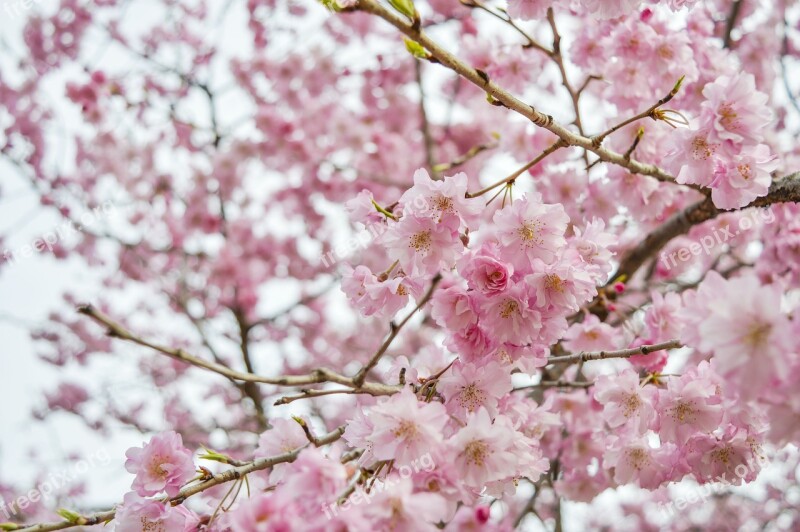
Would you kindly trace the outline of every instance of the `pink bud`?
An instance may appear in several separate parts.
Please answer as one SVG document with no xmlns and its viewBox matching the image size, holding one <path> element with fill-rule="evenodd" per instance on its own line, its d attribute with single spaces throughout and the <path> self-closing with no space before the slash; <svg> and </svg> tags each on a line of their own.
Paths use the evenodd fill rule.
<svg viewBox="0 0 800 532">
<path fill-rule="evenodd" d="M 475 508 L 475 515 L 476 519 L 479 523 L 484 524 L 489 521 L 490 514 L 490 510 L 489 506 L 483 505 Z"/>
<path fill-rule="evenodd" d="M 617 293 L 621 294 L 625 291 L 625 287 L 624 283 L 620 282 L 618 282 L 614 284 L 614 289 Z"/>
</svg>

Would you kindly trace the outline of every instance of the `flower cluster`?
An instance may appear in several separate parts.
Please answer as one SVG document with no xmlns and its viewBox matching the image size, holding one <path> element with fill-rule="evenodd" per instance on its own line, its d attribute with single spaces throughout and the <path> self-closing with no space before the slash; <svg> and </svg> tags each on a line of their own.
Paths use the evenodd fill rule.
<svg viewBox="0 0 800 532">
<path fill-rule="evenodd" d="M 723 76 L 705 86 L 702 93 L 705 98 L 696 126 L 675 132 L 674 147 L 668 155 L 668 167 L 677 174 L 677 182 L 697 185 L 711 189 L 713 204 L 722 209 L 733 209 L 747 205 L 757 198 L 766 195 L 772 180 L 771 172 L 778 168 L 778 163 L 767 144 L 763 144 L 765 127 L 772 121 L 772 113 L 767 106 L 768 96 L 756 89 L 754 77 L 747 72 L 731 76 Z"/>
</svg>

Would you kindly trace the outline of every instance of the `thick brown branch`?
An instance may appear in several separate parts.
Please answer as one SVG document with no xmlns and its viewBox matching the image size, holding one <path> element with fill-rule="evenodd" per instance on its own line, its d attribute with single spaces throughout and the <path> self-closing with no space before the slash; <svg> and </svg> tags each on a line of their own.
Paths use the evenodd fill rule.
<svg viewBox="0 0 800 532">
<path fill-rule="evenodd" d="M 737 21 L 742 5 L 742 0 L 735 0 L 731 6 L 731 10 L 727 19 L 723 37 L 723 48 L 730 48 L 732 44 L 732 33 L 736 25 Z"/>
<path fill-rule="evenodd" d="M 682 211 L 674 215 L 663 224 L 646 236 L 644 240 L 624 256 L 619 267 L 609 284 L 622 277 L 628 279 L 633 276 L 644 263 L 672 239 L 687 232 L 694 226 L 714 218 L 720 214 L 728 211 L 723 211 L 715 207 L 710 197 L 688 207 Z M 757 199 L 743 208 L 756 207 L 765 207 L 777 203 L 800 202 L 800 171 L 772 183 L 768 195 Z"/>
</svg>

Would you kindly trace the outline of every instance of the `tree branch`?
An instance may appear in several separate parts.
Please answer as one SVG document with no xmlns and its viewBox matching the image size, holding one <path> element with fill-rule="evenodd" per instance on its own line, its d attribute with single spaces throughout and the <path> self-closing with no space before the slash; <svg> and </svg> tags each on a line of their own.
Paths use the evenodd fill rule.
<svg viewBox="0 0 800 532">
<path fill-rule="evenodd" d="M 362 381 L 356 386 L 353 379 L 344 376 L 326 368 L 318 368 L 306 375 L 287 375 L 275 377 L 265 377 L 237 371 L 222 365 L 199 358 L 188 353 L 181 349 L 176 349 L 160 345 L 141 338 L 90 305 L 84 305 L 78 308 L 79 312 L 88 316 L 98 323 L 107 327 L 109 335 L 139 345 L 146 347 L 191 365 L 240 381 L 275 385 L 280 386 L 299 386 L 330 382 L 352 387 L 358 387 L 362 393 L 377 395 L 391 395 L 397 391 L 397 387 L 376 383 L 366 383 Z"/>
<path fill-rule="evenodd" d="M 548 358 L 548 364 L 559 363 L 571 363 L 583 361 L 601 360 L 615 358 L 628 358 L 632 356 L 649 354 L 658 351 L 666 349 L 675 349 L 683 346 L 679 339 L 671 340 L 651 345 L 645 345 L 635 348 L 624 349 L 615 351 L 583 352 L 568 355 L 551 357 Z"/>
<path fill-rule="evenodd" d="M 736 211 L 724 211 L 715 207 L 710 197 L 694 204 L 674 215 L 663 224 L 646 236 L 644 240 L 624 256 L 617 271 L 606 286 L 610 285 L 623 276 L 627 279 L 631 278 L 646 261 L 650 257 L 655 254 L 671 240 L 676 237 L 687 232 L 694 226 L 714 218 L 722 213 Z M 742 208 L 757 207 L 764 207 L 777 203 L 800 202 L 800 171 L 773 182 L 766 196 L 759 198 Z"/>
<path fill-rule="evenodd" d="M 553 133 L 563 140 L 567 146 L 576 146 L 595 153 L 600 160 L 621 166 L 633 173 L 650 176 L 660 181 L 675 183 L 675 178 L 660 168 L 632 159 L 628 160 L 621 154 L 602 147 L 595 146 L 591 138 L 572 132 L 557 122 L 550 116 L 523 102 L 495 83 L 484 73 L 470 66 L 444 49 L 431 39 L 416 25 L 386 8 L 375 0 L 359 0 L 357 9 L 373 14 L 385 20 L 407 36 L 420 44 L 431 53 L 432 58 L 483 90 L 495 101 L 529 119 L 536 125 Z"/>
<path fill-rule="evenodd" d="M 474 193 L 467 193 L 467 198 L 473 198 L 478 197 L 504 184 L 506 184 L 515 180 L 525 172 L 540 162 L 549 155 L 560 148 L 564 146 L 563 141 L 559 139 L 547 148 L 540 154 L 507 177 Z"/>
<path fill-rule="evenodd" d="M 723 47 L 727 49 L 731 47 L 732 43 L 732 33 L 737 21 L 742 5 L 742 0 L 734 0 L 731 6 L 731 10 L 728 17 L 727 16 L 725 31 L 723 37 Z"/>
<path fill-rule="evenodd" d="M 389 335 L 380 347 L 363 368 L 353 377 L 352 381 L 356 388 L 360 388 L 363 384 L 368 374 L 377 364 L 380 359 L 385 353 L 400 331 L 407 323 L 428 301 L 431 297 L 436 287 L 441 280 L 441 275 L 437 274 L 433 279 L 430 287 L 420 300 L 414 310 L 407 315 L 398 325 L 392 327 Z"/>
<path fill-rule="evenodd" d="M 174 506 L 181 504 L 190 497 L 218 485 L 243 478 L 247 474 L 268 468 L 281 463 L 289 463 L 294 461 L 303 449 L 312 444 L 319 446 L 331 443 L 339 439 L 344 431 L 343 427 L 339 427 L 321 437 L 315 438 L 308 444 L 286 453 L 272 457 L 256 459 L 251 462 L 226 470 L 196 484 L 185 486 L 177 495 L 165 501 Z M 113 519 L 116 514 L 116 509 L 85 516 L 81 516 L 74 521 L 65 521 L 38 524 L 19 529 L 18 532 L 49 532 L 82 526 L 90 526 L 105 523 Z"/>
</svg>

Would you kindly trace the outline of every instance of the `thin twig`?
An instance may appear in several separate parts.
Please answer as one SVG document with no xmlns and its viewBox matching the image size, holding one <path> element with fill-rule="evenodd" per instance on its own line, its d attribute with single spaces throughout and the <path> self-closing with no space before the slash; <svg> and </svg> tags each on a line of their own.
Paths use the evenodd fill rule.
<svg viewBox="0 0 800 532">
<path fill-rule="evenodd" d="M 645 355 L 654 352 L 666 349 L 675 349 L 683 346 L 682 342 L 677 339 L 667 341 L 650 345 L 645 345 L 635 348 L 631 348 L 613 351 L 583 352 L 568 355 L 551 357 L 547 359 L 549 364 L 558 363 L 571 363 L 583 361 L 601 360 L 615 358 L 627 358 L 637 355 Z"/>
<path fill-rule="evenodd" d="M 607 136 L 615 132 L 629 124 L 648 117 L 654 120 L 658 120 L 656 112 L 657 109 L 672 100 L 679 90 L 685 77 L 681 77 L 668 94 L 646 110 L 639 113 L 613 126 L 609 129 L 600 134 L 593 137 L 594 142 L 599 146 Z"/>
<path fill-rule="evenodd" d="M 400 331 L 407 323 L 428 301 L 431 297 L 436 287 L 441 280 L 441 275 L 437 274 L 433 279 L 430 287 L 420 300 L 412 312 L 410 312 L 397 326 L 392 326 L 389 335 L 376 352 L 362 369 L 353 377 L 352 381 L 356 388 L 360 388 L 363 384 L 368 374 L 377 364 L 380 359 L 385 353 Z"/>
<path fill-rule="evenodd" d="M 309 443 L 292 451 L 271 457 L 257 459 L 243 465 L 226 470 L 201 481 L 196 484 L 191 484 L 181 489 L 177 496 L 167 499 L 173 506 L 181 504 L 190 497 L 218 485 L 241 479 L 250 473 L 268 468 L 281 463 L 293 462 L 304 448 L 308 447 Z M 116 514 L 116 510 L 110 510 L 85 516 L 80 516 L 72 522 L 66 520 L 57 522 L 36 524 L 18 530 L 18 532 L 49 532 L 82 526 L 91 526 L 112 521 Z M 326 445 L 340 439 L 343 432 L 342 426 L 315 440 L 318 446 Z"/>
<path fill-rule="evenodd" d="M 137 336 L 89 304 L 78 307 L 78 312 L 88 316 L 98 323 L 107 327 L 109 335 L 139 345 L 146 347 L 189 364 L 239 381 L 269 384 L 281 386 L 299 386 L 329 382 L 354 387 L 353 379 L 346 377 L 326 368 L 319 368 L 306 375 L 287 375 L 275 377 L 266 377 L 240 372 L 219 364 L 199 358 L 180 349 L 163 346 Z M 390 395 L 397 391 L 396 387 L 375 383 L 365 383 L 361 381 L 358 386 L 363 392 L 375 395 Z"/>
<path fill-rule="evenodd" d="M 481 144 L 471 147 L 466 153 L 447 163 L 442 163 L 434 165 L 434 170 L 441 172 L 447 171 L 457 167 L 469 161 L 484 151 L 496 148 L 500 144 L 496 141 L 488 143 Z"/>
<path fill-rule="evenodd" d="M 500 186 L 511 182 L 515 180 L 521 175 L 537 164 L 553 152 L 564 146 L 563 140 L 559 139 L 548 147 L 543 152 L 507 177 L 485 188 L 474 193 L 467 193 L 466 198 L 473 198 L 478 197 Z"/>
</svg>

